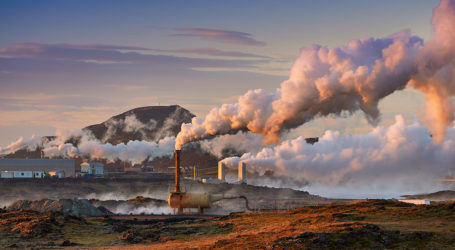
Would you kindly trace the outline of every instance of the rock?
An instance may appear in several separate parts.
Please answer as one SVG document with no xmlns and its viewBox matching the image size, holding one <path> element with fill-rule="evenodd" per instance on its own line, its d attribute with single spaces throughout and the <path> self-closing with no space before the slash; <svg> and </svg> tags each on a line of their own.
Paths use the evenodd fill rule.
<svg viewBox="0 0 455 250">
<path fill-rule="evenodd" d="M 65 240 L 59 245 L 62 246 L 72 246 L 79 245 L 79 244 L 75 242 L 71 242 L 70 240 Z"/>
<path fill-rule="evenodd" d="M 112 214 L 108 209 L 102 208 L 100 209 L 94 206 L 86 199 L 79 199 L 76 198 L 72 199 L 65 199 L 55 200 L 45 199 L 37 201 L 22 200 L 12 203 L 6 210 L 31 210 L 41 212 L 60 212 L 77 216 L 103 216 L 107 214 Z"/>
<path fill-rule="evenodd" d="M 124 233 L 124 234 L 119 237 L 119 239 L 124 240 L 130 243 L 137 243 L 141 241 L 143 239 L 140 237 L 138 237 L 138 235 L 132 231 L 130 230 L 129 230 Z"/>
<path fill-rule="evenodd" d="M 301 234 L 296 236 L 296 238 L 307 238 L 314 237 L 315 235 L 314 233 L 310 232 L 305 232 Z"/>
<path fill-rule="evenodd" d="M 62 246 L 71 246 L 72 245 L 70 241 L 68 240 L 64 240 L 61 245 Z"/>
</svg>

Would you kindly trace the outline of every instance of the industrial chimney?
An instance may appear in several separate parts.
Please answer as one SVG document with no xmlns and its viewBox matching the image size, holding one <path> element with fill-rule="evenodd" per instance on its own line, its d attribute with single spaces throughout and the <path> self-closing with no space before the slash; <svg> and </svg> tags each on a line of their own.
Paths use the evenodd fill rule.
<svg viewBox="0 0 455 250">
<path fill-rule="evenodd" d="M 175 193 L 179 193 L 181 192 L 180 185 L 180 150 L 174 150 L 175 166 Z"/>
<path fill-rule="evenodd" d="M 239 183 L 245 183 L 246 181 L 246 164 L 243 162 L 239 162 L 238 167 L 238 179 Z"/>
<path fill-rule="evenodd" d="M 224 163 L 220 161 L 219 163 L 218 161 L 218 180 L 223 181 L 225 180 L 226 171 L 226 167 Z"/>
</svg>

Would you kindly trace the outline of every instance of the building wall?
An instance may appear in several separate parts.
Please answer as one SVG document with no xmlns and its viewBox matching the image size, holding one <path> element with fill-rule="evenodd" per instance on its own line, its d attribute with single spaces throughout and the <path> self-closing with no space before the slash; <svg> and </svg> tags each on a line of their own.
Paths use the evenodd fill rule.
<svg viewBox="0 0 455 250">
<path fill-rule="evenodd" d="M 13 173 L 14 178 L 33 178 L 33 172 L 31 171 L 14 171 L 14 175 Z"/>
<path fill-rule="evenodd" d="M 93 174 L 98 175 L 103 175 L 104 173 L 104 168 L 101 164 L 101 166 L 97 165 L 99 166 L 95 166 L 94 169 Z"/>
<path fill-rule="evenodd" d="M 81 167 L 81 173 L 85 173 L 93 175 L 103 175 L 104 173 L 104 164 L 97 162 L 91 162 L 89 163 L 85 162 L 80 165 Z"/>
<path fill-rule="evenodd" d="M 0 177 L 3 178 L 13 178 L 14 176 L 14 172 L 10 171 L 3 171 L 0 173 Z"/>
<path fill-rule="evenodd" d="M 84 173 L 90 173 L 90 164 L 88 163 L 83 163 L 79 166 L 81 166 L 81 172 Z"/>
<path fill-rule="evenodd" d="M 38 171 L 34 171 L 33 174 L 34 178 L 43 178 L 44 176 L 44 172 Z"/>
</svg>

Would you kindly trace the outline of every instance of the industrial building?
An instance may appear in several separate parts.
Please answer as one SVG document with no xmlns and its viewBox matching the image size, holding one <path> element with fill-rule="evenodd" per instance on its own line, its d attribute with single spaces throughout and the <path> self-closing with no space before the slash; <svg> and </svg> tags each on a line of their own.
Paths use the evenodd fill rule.
<svg viewBox="0 0 455 250">
<path fill-rule="evenodd" d="M 75 176 L 75 161 L 72 159 L 14 159 L 2 158 L 0 161 L 0 178 L 43 178 L 47 174 L 61 178 L 66 177 Z"/>
<path fill-rule="evenodd" d="M 104 164 L 97 162 L 85 162 L 81 164 L 80 165 L 81 169 L 81 173 L 83 173 L 93 175 L 104 175 Z"/>
</svg>

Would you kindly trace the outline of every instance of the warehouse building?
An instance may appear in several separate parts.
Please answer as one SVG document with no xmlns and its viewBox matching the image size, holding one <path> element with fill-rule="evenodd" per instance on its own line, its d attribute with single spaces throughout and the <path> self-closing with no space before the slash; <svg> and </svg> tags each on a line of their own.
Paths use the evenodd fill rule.
<svg viewBox="0 0 455 250">
<path fill-rule="evenodd" d="M 85 162 L 81 164 L 80 163 L 81 169 L 81 173 L 83 173 L 93 175 L 104 175 L 104 166 L 102 163 L 96 162 Z"/>
<path fill-rule="evenodd" d="M 70 177 L 75 176 L 75 161 L 72 159 L 0 159 L 0 178 L 43 178 L 46 173 L 52 176 L 56 176 L 60 178 L 66 177 Z"/>
</svg>

